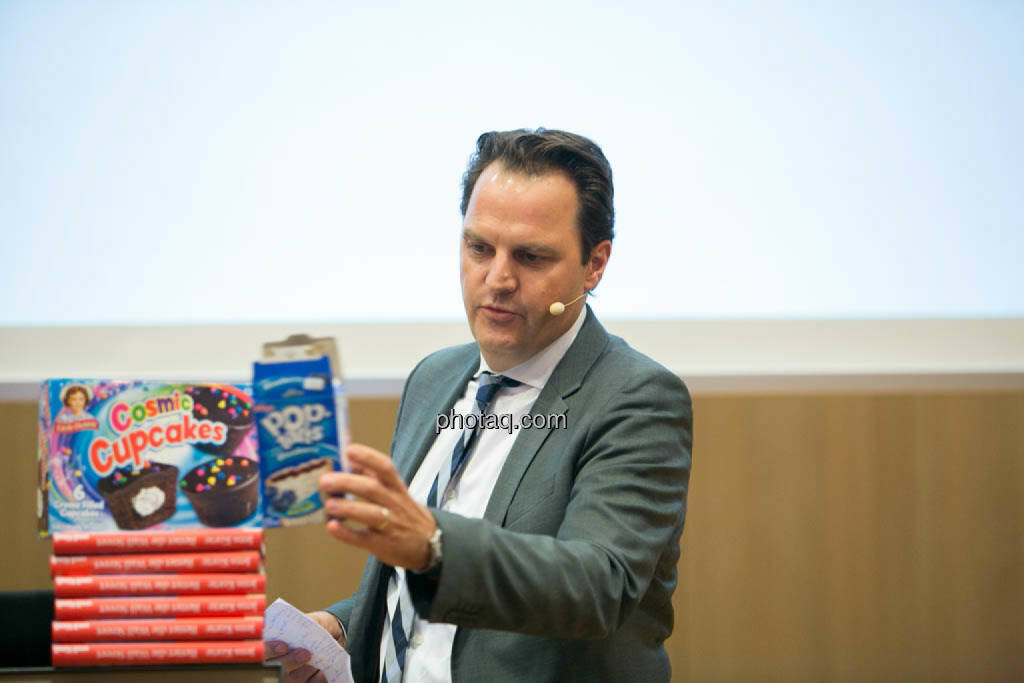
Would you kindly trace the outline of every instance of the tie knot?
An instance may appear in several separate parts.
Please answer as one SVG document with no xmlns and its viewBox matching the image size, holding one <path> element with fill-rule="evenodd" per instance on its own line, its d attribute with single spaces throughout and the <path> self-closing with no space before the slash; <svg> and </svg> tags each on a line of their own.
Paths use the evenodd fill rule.
<svg viewBox="0 0 1024 683">
<path fill-rule="evenodd" d="M 496 375 L 484 370 L 481 374 L 478 380 L 479 384 L 476 395 L 476 401 L 481 412 L 485 413 L 493 401 L 498 391 L 503 388 L 520 386 L 521 382 L 502 375 Z"/>
</svg>

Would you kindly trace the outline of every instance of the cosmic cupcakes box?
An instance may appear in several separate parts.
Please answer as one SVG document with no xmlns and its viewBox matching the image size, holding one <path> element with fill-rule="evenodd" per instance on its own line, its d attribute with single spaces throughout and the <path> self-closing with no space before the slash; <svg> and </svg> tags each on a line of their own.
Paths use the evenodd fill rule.
<svg viewBox="0 0 1024 683">
<path fill-rule="evenodd" d="M 39 403 L 40 535 L 64 531 L 128 531 L 188 529 L 208 527 L 262 527 L 262 512 L 257 439 L 253 427 L 252 400 L 246 387 L 211 383 L 178 384 L 148 381 L 109 381 L 58 379 L 43 382 Z"/>
</svg>

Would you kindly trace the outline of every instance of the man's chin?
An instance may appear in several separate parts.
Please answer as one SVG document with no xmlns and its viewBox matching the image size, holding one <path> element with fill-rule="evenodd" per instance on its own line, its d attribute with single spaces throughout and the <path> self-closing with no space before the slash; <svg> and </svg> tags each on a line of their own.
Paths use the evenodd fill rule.
<svg viewBox="0 0 1024 683">
<path fill-rule="evenodd" d="M 494 329 L 486 325 L 477 325 L 472 330 L 474 338 L 485 356 L 499 356 L 504 357 L 517 356 L 524 345 L 522 334 L 511 334 L 507 331 Z"/>
<path fill-rule="evenodd" d="M 474 335 L 478 345 L 483 351 L 505 354 L 513 353 L 522 346 L 522 341 L 518 337 L 489 333 L 486 331 Z"/>
</svg>

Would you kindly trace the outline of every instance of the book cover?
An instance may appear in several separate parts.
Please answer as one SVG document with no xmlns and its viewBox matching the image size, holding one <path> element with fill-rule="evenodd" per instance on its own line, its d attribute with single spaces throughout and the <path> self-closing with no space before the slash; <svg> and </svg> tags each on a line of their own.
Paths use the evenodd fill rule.
<svg viewBox="0 0 1024 683">
<path fill-rule="evenodd" d="M 258 550 L 218 552 L 109 555 L 90 555 L 76 556 L 70 555 L 50 556 L 49 561 L 52 575 L 140 574 L 151 573 L 208 573 L 223 572 L 230 573 L 259 572 L 262 561 Z"/>
<path fill-rule="evenodd" d="M 242 617 L 145 619 L 124 619 L 69 621 L 52 621 L 52 642 L 86 642 L 167 641 L 205 640 L 261 640 L 263 631 L 263 618 L 258 616 Z"/>
<path fill-rule="evenodd" d="M 188 552 L 244 550 L 260 550 L 263 539 L 262 529 L 229 528 L 225 529 L 203 529 L 172 531 L 106 532 L 60 532 L 53 534 L 53 553 L 57 555 L 76 555 Z"/>
<path fill-rule="evenodd" d="M 197 642 L 140 643 L 56 643 L 51 646 L 53 666 L 128 665 L 235 662 L 261 662 L 263 658 L 263 641 L 201 641 Z"/>
<path fill-rule="evenodd" d="M 211 574 L 177 574 L 80 576 L 76 575 L 54 577 L 56 598 L 105 596 L 158 595 L 217 595 L 262 593 L 265 589 L 265 575 L 254 573 L 234 574 L 215 573 Z"/>
<path fill-rule="evenodd" d="M 261 616 L 266 606 L 266 595 L 258 594 L 243 595 L 146 597 L 55 598 L 55 618 L 59 621 L 69 621 L 116 618 L 220 617 L 235 616 Z"/>
</svg>

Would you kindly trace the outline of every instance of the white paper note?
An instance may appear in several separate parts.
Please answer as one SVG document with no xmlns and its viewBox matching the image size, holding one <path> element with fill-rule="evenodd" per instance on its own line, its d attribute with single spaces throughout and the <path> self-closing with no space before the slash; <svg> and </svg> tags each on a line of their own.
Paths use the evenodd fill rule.
<svg viewBox="0 0 1024 683">
<path fill-rule="evenodd" d="M 277 640 L 283 641 L 293 648 L 302 648 L 313 654 L 309 664 L 323 672 L 328 683 L 353 683 L 349 655 L 331 635 L 320 625 L 280 597 L 265 610 L 264 641 Z"/>
</svg>

